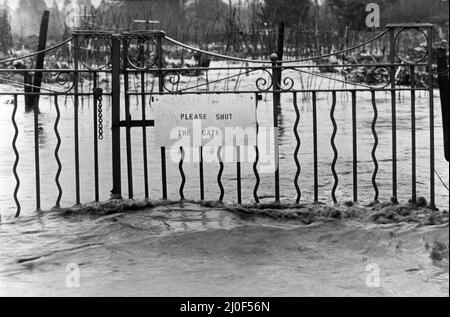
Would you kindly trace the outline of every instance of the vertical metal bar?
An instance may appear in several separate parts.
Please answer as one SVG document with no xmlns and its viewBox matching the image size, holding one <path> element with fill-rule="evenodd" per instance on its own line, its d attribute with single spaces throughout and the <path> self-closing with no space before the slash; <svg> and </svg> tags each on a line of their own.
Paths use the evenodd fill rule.
<svg viewBox="0 0 450 317">
<path fill-rule="evenodd" d="M 113 35 L 112 40 L 112 96 L 111 122 L 112 128 L 112 156 L 113 188 L 111 192 L 112 199 L 118 199 L 122 198 L 121 183 L 121 164 L 120 119 L 120 43 L 120 39 L 119 35 Z"/>
<path fill-rule="evenodd" d="M 391 95 L 391 107 L 392 129 L 392 201 L 396 203 L 398 202 L 397 193 L 397 137 L 396 114 L 396 102 L 395 89 L 396 85 L 395 78 L 395 66 L 390 66 L 390 73 Z M 395 41 L 395 29 L 391 27 L 390 32 L 390 55 L 389 59 L 391 64 L 395 64 Z"/>
<path fill-rule="evenodd" d="M 411 65 L 410 69 L 411 87 L 411 132 L 412 154 L 412 175 L 411 173 L 412 179 L 412 203 L 416 203 L 417 199 L 416 180 L 416 103 L 415 86 L 416 88 L 415 81 L 415 67 Z"/>
<path fill-rule="evenodd" d="M 253 170 L 256 180 L 253 192 L 254 199 L 256 203 L 259 203 L 258 190 L 260 183 L 260 179 L 258 171 L 259 153 L 258 141 L 259 129 L 259 125 L 257 113 L 258 105 L 258 103 L 260 96 L 257 92 L 255 95 L 255 99 L 256 125 L 256 138 L 255 155 L 256 153 L 255 161 L 253 165 Z"/>
<path fill-rule="evenodd" d="M 98 119 L 97 115 L 98 109 L 98 101 L 96 96 L 94 94 L 93 103 L 93 119 L 94 131 L 93 135 L 94 145 L 93 143 L 94 149 L 94 173 L 95 195 L 95 201 L 98 202 L 99 200 L 99 173 L 98 150 Z M 97 72 L 93 72 L 93 87 L 95 93 L 97 89 Z"/>
<path fill-rule="evenodd" d="M 200 187 L 200 200 L 203 201 L 204 199 L 204 177 L 203 158 L 203 148 L 201 145 L 199 148 L 199 155 L 200 161 L 199 161 Z"/>
<path fill-rule="evenodd" d="M 127 166 L 128 192 L 129 199 L 132 199 L 134 197 L 133 190 L 133 173 L 132 162 L 131 139 L 131 118 L 130 107 L 129 84 L 129 78 L 127 70 L 128 68 L 128 39 L 124 38 L 123 41 L 123 68 L 124 84 L 125 106 L 126 133 L 126 144 Z"/>
<path fill-rule="evenodd" d="M 274 95 L 275 102 L 276 102 L 279 107 L 281 102 L 280 83 L 281 85 L 282 70 L 281 68 L 282 64 L 281 61 L 283 60 L 284 50 L 285 27 L 285 22 L 280 22 L 278 26 L 277 50 L 276 55 L 277 53 L 277 60 L 281 62 L 276 63 L 276 66 L 279 66 L 280 68 L 277 69 L 275 73 L 276 75 L 276 79 L 273 83 L 277 91 Z"/>
<path fill-rule="evenodd" d="M 351 93 L 352 99 L 352 132 L 353 154 L 353 201 L 356 202 L 358 201 L 358 165 L 358 159 L 357 136 L 357 125 L 356 102 L 356 91 L 352 91 Z"/>
<path fill-rule="evenodd" d="M 79 116 L 78 112 L 79 104 L 79 75 L 78 71 L 79 65 L 79 40 L 78 36 L 74 36 L 74 70 L 75 70 L 73 78 L 74 82 L 74 137 L 75 173 L 76 201 L 76 205 L 80 205 L 80 172 L 79 149 Z"/>
<path fill-rule="evenodd" d="M 38 107 L 34 107 L 33 111 L 34 113 L 34 138 L 35 166 L 35 177 L 36 205 L 36 210 L 39 211 L 41 210 L 41 205 L 40 182 L 40 168 L 39 145 L 39 111 Z"/>
<path fill-rule="evenodd" d="M 241 159 L 240 146 L 237 146 L 236 149 L 236 155 L 237 161 L 236 165 L 237 173 L 237 192 L 238 204 L 241 204 L 242 202 L 242 196 L 241 177 Z"/>
<path fill-rule="evenodd" d="M 376 130 L 376 125 L 378 117 L 378 111 L 376 103 L 376 98 L 375 91 L 372 91 L 372 106 L 374 114 L 374 115 L 371 127 L 373 136 L 374 138 L 374 143 L 371 155 L 374 165 L 374 171 L 372 177 L 372 183 L 375 191 L 374 202 L 378 202 L 379 191 L 378 188 L 376 181 L 376 177 L 378 172 L 379 165 L 376 156 L 376 152 L 378 145 L 378 136 Z"/>
<path fill-rule="evenodd" d="M 60 119 L 60 112 L 58 100 L 58 96 L 59 95 L 55 94 L 54 99 L 56 113 L 57 115 L 55 120 L 54 129 L 55 134 L 57 139 L 57 143 L 54 154 L 56 162 L 57 162 L 58 168 L 57 172 L 55 176 L 55 182 L 58 189 L 58 196 L 55 205 L 56 208 L 59 208 L 62 196 L 62 188 L 60 184 L 59 178 L 62 170 L 62 165 L 59 156 L 59 151 L 61 144 L 61 138 L 58 129 L 58 127 Z"/>
<path fill-rule="evenodd" d="M 300 120 L 300 114 L 298 106 L 297 95 L 294 91 L 293 96 L 293 100 L 294 108 L 296 115 L 296 120 L 294 126 L 294 133 L 296 140 L 296 148 L 294 154 L 294 159 L 296 166 L 296 174 L 294 179 L 294 183 L 297 194 L 296 202 L 297 204 L 300 202 L 301 198 L 301 193 L 300 188 L 298 182 L 301 171 L 301 166 L 298 157 L 299 149 L 300 151 L 301 142 L 298 131 L 298 128 Z"/>
<path fill-rule="evenodd" d="M 433 75 L 433 27 L 429 27 L 427 32 L 428 44 L 428 64 L 429 80 L 428 84 L 429 96 L 429 103 L 430 137 L 430 206 L 433 210 L 436 208 L 435 199 L 435 151 L 434 128 L 434 98 Z"/>
<path fill-rule="evenodd" d="M 224 164 L 221 156 L 222 146 L 218 147 L 217 154 L 218 159 L 220 168 L 217 176 L 217 180 L 220 191 L 220 194 L 219 201 L 222 202 L 224 197 L 224 188 L 222 183 L 221 178 L 223 174 L 224 168 Z"/>
<path fill-rule="evenodd" d="M 149 193 L 148 170 L 148 165 L 147 138 L 147 129 L 145 125 L 144 124 L 142 128 L 143 146 L 143 153 L 144 175 L 145 198 L 148 199 L 149 197 Z M 145 85 L 145 71 L 141 72 L 141 97 L 142 115 L 142 119 L 144 123 L 146 120 L 146 108 Z"/>
<path fill-rule="evenodd" d="M 318 202 L 319 198 L 318 197 L 318 148 L 317 124 L 317 94 L 314 90 L 312 93 L 313 119 L 313 157 L 314 163 L 313 161 L 314 175 L 314 202 Z"/>
<path fill-rule="evenodd" d="M 184 200 L 185 198 L 184 193 L 184 189 L 186 182 L 186 177 L 183 169 L 183 165 L 185 156 L 185 152 L 183 147 L 180 147 L 180 151 L 181 157 L 179 163 L 179 169 L 182 180 L 180 185 L 179 192 L 180 196 L 180 200 Z"/>
<path fill-rule="evenodd" d="M 449 91 L 449 71 L 447 61 L 447 49 L 441 46 L 437 51 L 437 61 L 438 83 L 439 88 L 442 118 L 444 149 L 444 156 L 448 163 L 450 159 L 450 114 Z M 450 209 L 450 200 L 448 200 L 449 207 Z"/>
<path fill-rule="evenodd" d="M 21 210 L 21 206 L 17 196 L 20 186 L 20 179 L 17 173 L 17 169 L 19 162 L 19 152 L 18 152 L 16 144 L 19 132 L 16 120 L 16 116 L 18 104 L 18 96 L 14 94 L 14 106 L 11 118 L 13 124 L 14 130 L 14 135 L 12 143 L 13 150 L 15 154 L 15 161 L 13 167 L 13 173 L 15 178 L 16 184 L 14 192 L 14 198 L 16 206 L 16 211 L 15 216 L 16 218 L 20 216 Z"/>
<path fill-rule="evenodd" d="M 438 50 L 438 58 L 437 65 L 438 79 L 438 83 L 440 94 L 440 98 L 443 128 L 444 144 L 444 157 L 448 162 L 450 159 L 450 113 L 449 90 L 449 71 L 447 61 L 447 49 L 441 46 Z"/>
<path fill-rule="evenodd" d="M 167 182 L 166 163 L 166 151 L 165 147 L 161 147 L 161 160 L 162 178 L 162 193 L 163 199 L 167 199 Z"/>
<path fill-rule="evenodd" d="M 275 178 L 275 203 L 280 203 L 280 191 L 279 168 L 279 154 L 278 131 L 278 119 L 280 106 L 279 102 L 279 98 L 276 97 L 279 95 L 279 68 L 277 68 L 277 64 L 276 60 L 279 58 L 275 55 L 271 56 L 272 62 L 272 72 L 273 94 L 273 116 L 274 138 L 274 154 L 275 174 L 274 172 Z"/>
<path fill-rule="evenodd" d="M 159 91 L 161 94 L 164 90 L 164 75 L 161 69 L 163 68 L 163 59 L 162 40 L 164 34 L 158 34 L 156 37 L 156 49 L 157 57 L 158 77 Z"/>
<path fill-rule="evenodd" d="M 332 164 L 331 165 L 331 169 L 334 179 L 334 183 L 331 194 L 332 196 L 333 201 L 335 204 L 337 203 L 336 192 L 338 185 L 339 181 L 338 176 L 336 172 L 336 165 L 338 158 L 338 152 L 335 144 L 335 140 L 337 132 L 337 124 L 335 119 L 336 97 L 336 91 L 332 91 L 332 104 L 330 112 L 330 118 L 332 122 L 333 128 L 333 132 L 331 138 L 331 144 L 333 151 L 334 155 Z"/>
</svg>

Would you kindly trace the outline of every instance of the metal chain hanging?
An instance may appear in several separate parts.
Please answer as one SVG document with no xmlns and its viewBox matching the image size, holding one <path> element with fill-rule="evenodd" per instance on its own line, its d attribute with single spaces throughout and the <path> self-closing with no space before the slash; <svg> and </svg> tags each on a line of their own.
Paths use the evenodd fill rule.
<svg viewBox="0 0 450 317">
<path fill-rule="evenodd" d="M 102 99 L 103 89 L 99 88 L 95 88 L 94 91 L 94 99 L 97 101 L 98 105 L 97 118 L 98 116 L 98 138 L 99 140 L 103 140 L 104 136 L 103 135 L 103 111 L 102 106 L 103 97 Z"/>
</svg>

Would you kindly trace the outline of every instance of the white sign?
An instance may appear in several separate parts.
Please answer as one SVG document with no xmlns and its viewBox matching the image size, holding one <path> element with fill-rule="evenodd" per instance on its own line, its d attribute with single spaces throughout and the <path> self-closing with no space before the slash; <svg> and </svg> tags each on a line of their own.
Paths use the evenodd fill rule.
<svg viewBox="0 0 450 317">
<path fill-rule="evenodd" d="M 189 95 L 165 95 L 153 97 L 152 108 L 154 114 L 156 141 L 157 145 L 164 147 L 189 147 L 210 146 L 214 147 L 221 146 L 253 146 L 257 144 L 256 135 L 256 106 L 255 97 L 251 95 L 236 95 L 232 94 L 220 95 Z"/>
</svg>

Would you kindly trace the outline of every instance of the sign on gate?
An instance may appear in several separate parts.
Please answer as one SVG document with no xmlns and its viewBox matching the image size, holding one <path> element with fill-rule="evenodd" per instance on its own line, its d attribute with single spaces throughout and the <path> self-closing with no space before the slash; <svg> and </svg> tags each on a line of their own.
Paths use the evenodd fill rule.
<svg viewBox="0 0 450 317">
<path fill-rule="evenodd" d="M 209 94 L 207 95 L 163 95 L 154 97 L 152 104 L 152 109 L 154 113 L 156 142 L 160 147 L 170 147 L 229 146 L 256 146 L 256 105 L 254 96 L 244 95 L 215 95 Z"/>
</svg>

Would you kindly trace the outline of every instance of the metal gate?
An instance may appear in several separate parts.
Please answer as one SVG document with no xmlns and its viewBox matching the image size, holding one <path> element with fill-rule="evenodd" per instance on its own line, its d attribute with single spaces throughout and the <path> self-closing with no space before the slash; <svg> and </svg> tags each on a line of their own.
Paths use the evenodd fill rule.
<svg viewBox="0 0 450 317">
<path fill-rule="evenodd" d="M 340 178 L 336 168 L 340 153 L 335 143 L 338 126 L 335 116 L 338 98 L 348 98 L 348 104 L 351 109 L 351 139 L 352 157 L 348 172 L 352 178 L 352 200 L 357 203 L 360 199 L 358 141 L 358 95 L 370 93 L 373 116 L 370 126 L 374 141 L 371 153 L 373 168 L 371 180 L 373 191 L 371 200 L 376 203 L 382 198 L 391 198 L 394 203 L 398 202 L 398 173 L 397 104 L 401 95 L 408 94 L 410 98 L 411 184 L 411 200 L 414 204 L 418 199 L 417 183 L 416 106 L 417 94 L 427 92 L 429 129 L 428 178 L 430 207 L 435 209 L 435 142 L 434 83 L 433 26 L 429 24 L 387 25 L 386 30 L 360 45 L 326 55 L 292 60 L 280 60 L 275 53 L 268 59 L 256 60 L 227 56 L 192 47 L 174 40 L 161 31 L 145 31 L 117 34 L 105 32 L 76 31 L 72 38 L 45 51 L 67 50 L 73 58 L 73 67 L 41 70 L 20 69 L 0 69 L 3 74 L 41 73 L 53 78 L 64 90 L 49 89 L 36 92 L 0 92 L 1 96 L 13 96 L 12 122 L 15 130 L 12 146 L 15 153 L 13 171 L 16 181 L 14 195 L 17 217 L 22 208 L 17 195 L 21 184 L 17 169 L 20 159 L 16 144 L 18 132 L 15 116 L 22 96 L 49 96 L 53 98 L 57 116 L 53 129 L 59 140 L 53 154 L 58 165 L 55 180 L 59 193 L 55 205 L 59 208 L 63 192 L 59 181 L 62 169 L 59 153 L 61 142 L 58 130 L 60 115 L 58 99 L 72 97 L 74 122 L 73 141 L 75 196 L 74 204 L 81 204 L 79 114 L 80 100 L 90 99 L 93 104 L 93 172 L 94 196 L 82 199 L 100 201 L 99 163 L 99 140 L 103 140 L 105 129 L 111 129 L 112 187 L 112 198 L 123 198 L 122 181 L 126 175 L 128 198 L 158 199 L 150 195 L 149 180 L 156 171 L 148 171 L 148 152 L 160 151 L 161 197 L 168 200 L 168 184 L 166 148 L 147 148 L 147 137 L 155 123 L 148 116 L 145 110 L 155 96 L 197 94 L 206 95 L 247 94 L 255 97 L 257 108 L 264 96 L 272 101 L 272 128 L 279 129 L 281 100 L 286 96 L 292 101 L 295 119 L 292 129 L 296 140 L 291 157 L 280 158 L 295 165 L 294 189 L 297 195 L 291 199 L 297 204 L 302 201 L 301 161 L 298 156 L 302 143 L 299 135 L 302 104 L 307 100 L 311 106 L 312 120 L 312 152 L 313 195 L 305 199 L 319 202 L 320 185 L 319 170 L 329 166 L 333 177 L 330 198 L 336 204 L 339 200 L 336 194 Z M 379 167 L 377 152 L 379 141 L 377 131 L 378 107 L 376 98 L 381 95 L 389 95 L 391 124 L 390 130 L 391 197 L 380 197 L 377 175 Z M 325 94 L 331 106 L 329 116 L 333 129 L 329 145 L 333 151 L 333 160 L 326 165 L 319 162 L 319 137 L 318 94 Z M 144 197 L 135 197 L 132 131 L 140 128 L 142 139 L 142 176 L 144 180 Z M 41 209 L 39 129 L 39 109 L 34 107 L 35 198 L 37 211 Z M 274 202 L 280 204 L 280 179 L 284 171 L 280 168 L 279 135 L 276 129 L 273 154 L 276 166 L 272 176 Z M 259 149 L 256 145 L 253 166 L 254 179 L 252 201 L 260 203 Z M 178 166 L 180 175 L 179 195 L 182 200 L 195 197 L 185 197 L 186 175 L 183 168 L 183 148 Z M 200 201 L 205 201 L 204 164 L 200 146 L 199 181 Z M 242 204 L 242 189 L 241 162 L 236 163 L 236 202 Z M 217 179 L 220 195 L 209 200 L 223 201 L 225 193 L 222 178 L 224 163 L 219 160 Z M 402 36 L 413 31 L 416 37 L 422 39 L 420 50 L 415 49 Z M 111 101 L 110 126 L 105 126 L 104 101 L 108 97 Z M 305 82 L 303 76 L 326 81 L 331 84 L 324 88 Z M 131 106 L 140 106 L 140 118 L 132 118 Z M 350 60 L 353 52 L 368 52 L 358 61 Z M 379 59 L 370 55 L 376 48 L 387 57 Z M 126 174 L 122 170 L 122 155 L 126 155 Z M 196 65 L 187 67 L 188 57 L 196 61 Z M 125 141 L 121 140 L 121 131 L 125 131 Z M 85 90 L 85 82 L 89 82 L 89 91 Z M 241 88 L 243 77 L 248 83 Z M 150 88 L 146 77 L 152 78 Z M 131 80 L 135 81 L 134 90 L 130 84 Z M 1 63 L 12 63 L 14 58 Z M 218 78 L 209 78 L 213 72 Z M 400 83 L 399 77 L 408 79 Z"/>
</svg>

